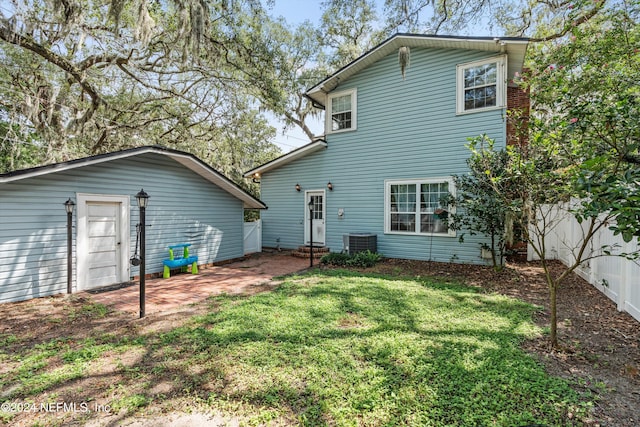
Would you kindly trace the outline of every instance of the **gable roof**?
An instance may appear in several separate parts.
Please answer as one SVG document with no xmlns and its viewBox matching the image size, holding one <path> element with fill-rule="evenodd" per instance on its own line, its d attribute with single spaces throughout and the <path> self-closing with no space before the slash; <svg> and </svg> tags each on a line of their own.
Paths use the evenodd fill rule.
<svg viewBox="0 0 640 427">
<path fill-rule="evenodd" d="M 273 160 L 248 171 L 244 175 L 245 178 L 252 177 L 258 178 L 263 173 L 281 166 L 302 157 L 327 147 L 327 143 L 322 139 L 316 139 L 310 143 L 300 147 L 292 151 Z"/>
<path fill-rule="evenodd" d="M 78 168 L 110 161 L 137 156 L 150 153 L 163 155 L 172 159 L 219 187 L 243 202 L 245 208 L 256 209 L 264 209 L 268 208 L 262 202 L 244 190 L 225 176 L 192 154 L 160 146 L 143 146 L 124 150 L 103 154 L 47 165 L 14 171 L 8 173 L 0 174 L 0 184 L 24 179 Z"/>
<path fill-rule="evenodd" d="M 529 39 L 516 37 L 472 37 L 429 35 L 402 33 L 398 33 L 362 55 L 323 80 L 308 90 L 305 95 L 317 104 L 324 106 L 325 94 L 333 90 L 343 81 L 404 46 L 412 48 L 435 48 L 481 50 L 498 54 L 505 53 L 509 54 L 507 76 L 512 76 L 522 68 Z"/>
</svg>

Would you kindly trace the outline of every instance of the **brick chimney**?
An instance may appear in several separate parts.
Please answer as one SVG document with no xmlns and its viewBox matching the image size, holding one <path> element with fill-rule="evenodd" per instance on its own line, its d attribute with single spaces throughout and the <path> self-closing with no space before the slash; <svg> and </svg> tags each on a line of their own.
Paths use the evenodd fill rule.
<svg viewBox="0 0 640 427">
<path fill-rule="evenodd" d="M 528 126 L 530 111 L 530 98 L 528 89 L 523 89 L 515 84 L 507 86 L 507 145 L 514 145 L 522 147 L 526 147 L 528 143 Z M 507 259 L 510 261 L 527 261 L 527 243 L 515 237 L 513 244 L 507 244 Z"/>
<path fill-rule="evenodd" d="M 530 109 L 530 102 L 529 91 L 516 86 L 509 85 L 507 88 L 507 145 L 518 145 L 523 146 L 528 144 L 528 125 Z"/>
</svg>

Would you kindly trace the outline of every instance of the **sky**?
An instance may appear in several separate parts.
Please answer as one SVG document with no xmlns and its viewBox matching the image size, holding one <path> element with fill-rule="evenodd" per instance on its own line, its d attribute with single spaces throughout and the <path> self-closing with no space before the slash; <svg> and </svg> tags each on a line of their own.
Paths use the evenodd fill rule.
<svg viewBox="0 0 640 427">
<path fill-rule="evenodd" d="M 270 8 L 270 14 L 275 17 L 281 16 L 285 18 L 288 23 L 297 26 L 306 20 L 310 20 L 315 24 L 319 23 L 321 14 L 321 0 L 275 0 L 274 6 Z M 274 143 L 279 146 L 283 153 L 286 153 L 310 142 L 305 133 L 296 126 L 288 130 L 283 134 L 283 124 L 272 116 L 270 118 L 271 123 L 277 130 L 277 134 L 275 138 Z M 313 135 L 323 135 L 323 124 L 321 120 L 316 120 L 307 124 L 315 134 Z"/>
<path fill-rule="evenodd" d="M 310 20 L 314 23 L 318 23 L 320 21 L 322 0 L 274 0 L 274 5 L 270 9 L 272 16 L 284 16 L 288 23 L 299 24 L 306 20 Z"/>
</svg>

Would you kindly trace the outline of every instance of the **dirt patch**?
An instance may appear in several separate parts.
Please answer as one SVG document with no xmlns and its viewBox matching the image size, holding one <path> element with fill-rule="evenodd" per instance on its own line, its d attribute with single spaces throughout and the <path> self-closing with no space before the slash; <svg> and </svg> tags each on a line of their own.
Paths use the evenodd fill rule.
<svg viewBox="0 0 640 427">
<path fill-rule="evenodd" d="M 106 333 L 130 325 L 132 319 L 128 314 L 116 311 L 110 312 L 108 316 L 104 315 L 96 315 L 95 310 L 101 310 L 105 308 L 95 304 L 93 300 L 86 295 L 59 296 L 40 298 L 14 303 L 5 303 L 0 305 L 0 336 L 8 336 L 12 335 L 18 337 L 20 343 L 29 342 L 30 347 L 55 339 L 79 341 L 83 339 L 99 333 Z M 12 343 L 7 343 L 10 351 Z"/>
<path fill-rule="evenodd" d="M 238 427 L 239 423 L 237 420 L 224 418 L 223 416 L 202 413 L 182 414 L 174 413 L 155 417 L 143 418 L 134 418 L 128 419 L 121 425 L 128 427 L 218 427 Z M 85 425 L 85 427 L 101 427 L 103 424 L 90 422 Z"/>
</svg>

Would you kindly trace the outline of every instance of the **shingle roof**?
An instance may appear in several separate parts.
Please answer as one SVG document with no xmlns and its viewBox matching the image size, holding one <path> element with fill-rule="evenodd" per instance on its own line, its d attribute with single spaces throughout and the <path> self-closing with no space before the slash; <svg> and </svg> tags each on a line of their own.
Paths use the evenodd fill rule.
<svg viewBox="0 0 640 427">
<path fill-rule="evenodd" d="M 260 209 L 266 209 L 266 205 L 240 187 L 228 178 L 192 154 L 185 152 L 160 146 L 142 146 L 114 152 L 96 155 L 64 162 L 13 171 L 8 173 L 0 174 L 0 184 L 21 180 L 26 178 L 54 173 L 119 159 L 151 153 L 159 154 L 171 158 L 227 192 L 243 202 L 245 208 Z"/>
</svg>

